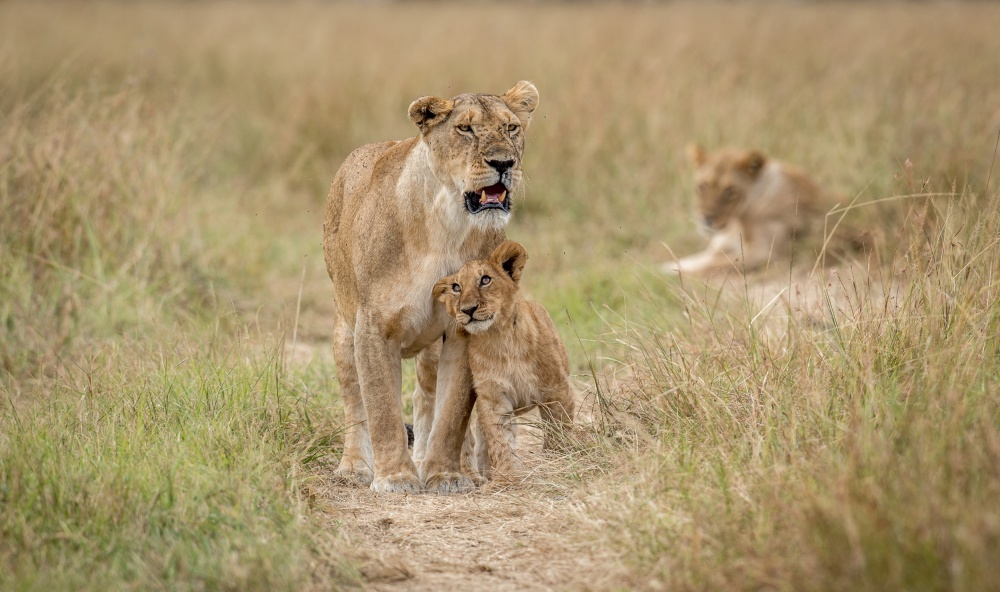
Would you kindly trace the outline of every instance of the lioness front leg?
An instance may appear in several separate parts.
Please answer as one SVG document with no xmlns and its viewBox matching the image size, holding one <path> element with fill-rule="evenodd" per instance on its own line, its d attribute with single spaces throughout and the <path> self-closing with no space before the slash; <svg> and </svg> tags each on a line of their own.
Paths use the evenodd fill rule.
<svg viewBox="0 0 1000 592">
<path fill-rule="evenodd" d="M 405 428 L 402 421 L 401 398 L 401 351 L 398 343 L 386 339 L 373 320 L 359 318 L 355 328 L 355 354 L 360 388 L 372 438 L 372 448 L 374 459 L 374 476 L 371 487 L 374 491 L 387 492 L 420 492 L 420 483 L 414 464 L 409 455 Z"/>
<path fill-rule="evenodd" d="M 371 442 L 367 422 L 367 416 L 361 394 L 354 354 L 354 337 L 348 325 L 338 318 L 334 330 L 334 343 L 333 352 L 344 406 L 346 429 L 343 457 L 335 473 L 339 476 L 366 486 L 371 484 L 374 474 Z"/>
<path fill-rule="evenodd" d="M 415 464 L 419 467 L 426 455 L 427 446 L 434 419 L 434 408 L 435 404 L 437 375 L 442 342 L 438 341 L 427 347 L 417 355 L 415 360 L 417 385 L 413 395 L 413 428 L 414 434 L 413 457 Z"/>
<path fill-rule="evenodd" d="M 434 421 L 428 444 L 427 453 L 420 467 L 420 472 L 424 486 L 429 491 L 439 493 L 459 493 L 474 490 L 473 481 L 461 472 L 460 457 L 474 401 L 471 374 L 468 363 L 466 338 L 450 329 L 443 344 L 438 369 Z"/>
</svg>

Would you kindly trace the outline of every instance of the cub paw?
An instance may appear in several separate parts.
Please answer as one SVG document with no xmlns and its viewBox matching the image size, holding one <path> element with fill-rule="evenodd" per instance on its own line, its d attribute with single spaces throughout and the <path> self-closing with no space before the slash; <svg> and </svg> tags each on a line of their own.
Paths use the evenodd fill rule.
<svg viewBox="0 0 1000 592">
<path fill-rule="evenodd" d="M 334 472 L 334 477 L 338 480 L 346 484 L 353 485 L 367 486 L 372 483 L 374 475 L 373 472 L 364 461 L 359 461 L 353 462 L 343 458 L 340 465 Z"/>
<path fill-rule="evenodd" d="M 416 473 L 406 472 L 403 472 L 390 475 L 376 476 L 370 486 L 372 491 L 386 493 L 420 493 L 422 488 L 420 481 Z"/>
<path fill-rule="evenodd" d="M 476 486 L 472 479 L 462 473 L 454 472 L 444 471 L 428 475 L 424 480 L 424 487 L 427 492 L 442 494 L 467 493 L 473 491 Z"/>
</svg>

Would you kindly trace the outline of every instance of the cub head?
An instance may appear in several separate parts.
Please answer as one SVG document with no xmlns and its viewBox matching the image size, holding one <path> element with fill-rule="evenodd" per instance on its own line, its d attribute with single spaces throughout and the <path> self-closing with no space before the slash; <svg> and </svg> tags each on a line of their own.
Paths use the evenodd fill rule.
<svg viewBox="0 0 1000 592">
<path fill-rule="evenodd" d="M 538 91 L 531 82 L 521 81 L 501 96 L 482 94 L 461 94 L 449 100 L 430 96 L 417 99 L 409 106 L 409 117 L 419 127 L 421 139 L 428 149 L 428 162 L 434 176 L 447 188 L 455 202 L 446 205 L 457 215 L 470 216 L 474 224 L 486 229 L 498 229 L 504 227 L 510 218 L 511 194 L 520 187 L 522 176 L 521 166 L 526 132 L 533 112 L 538 105 Z"/>
<path fill-rule="evenodd" d="M 688 150 L 691 161 L 695 168 L 694 178 L 701 221 L 707 231 L 713 232 L 724 228 L 732 218 L 738 215 L 746 203 L 748 193 L 759 177 L 767 161 L 763 154 L 755 150 L 740 150 L 728 149 L 707 153 L 697 146 L 690 146 Z"/>
<path fill-rule="evenodd" d="M 433 296 L 445 305 L 447 310 L 467 332 L 474 334 L 484 332 L 495 324 L 503 325 L 510 321 L 520 296 L 518 286 L 522 271 L 527 259 L 526 251 L 521 244 L 511 241 L 505 241 L 498 246 L 487 259 L 470 260 L 457 272 L 438 281 L 433 288 Z"/>
</svg>

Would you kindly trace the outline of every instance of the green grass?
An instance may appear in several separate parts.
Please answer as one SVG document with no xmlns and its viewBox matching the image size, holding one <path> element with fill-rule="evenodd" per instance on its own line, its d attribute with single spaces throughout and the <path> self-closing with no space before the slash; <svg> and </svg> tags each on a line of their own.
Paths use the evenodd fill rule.
<svg viewBox="0 0 1000 592">
<path fill-rule="evenodd" d="M 525 194 L 508 231 L 530 251 L 523 286 L 551 312 L 569 348 L 574 375 L 597 383 L 603 411 L 569 475 L 595 528 L 579 535 L 626 558 L 627 586 L 676 589 L 996 589 L 1000 528 L 1000 413 L 997 396 L 1000 175 L 994 156 L 1000 106 L 1000 9 L 988 4 L 747 4 L 458 6 L 441 5 L 96 4 L 0 2 L 0 589 L 326 589 L 360 583 L 354 558 L 313 492 L 338 457 L 342 416 L 328 352 L 330 289 L 319 247 L 326 187 L 343 158 L 357 145 L 415 134 L 404 112 L 415 97 L 473 91 L 501 92 L 521 78 L 536 83 L 542 98 L 528 135 Z M 823 314 L 759 317 L 758 294 L 658 275 L 657 264 L 703 246 L 694 228 L 686 144 L 754 146 L 800 165 L 850 200 L 889 200 L 854 212 L 888 236 L 880 276 L 899 288 L 898 307 L 863 289 L 849 302 L 834 296 Z M 291 335 L 322 352 L 308 368 L 285 362 L 282 346 Z M 925 226 L 917 216 L 927 203 L 935 214 Z"/>
<path fill-rule="evenodd" d="M 335 535 L 312 520 L 304 493 L 310 469 L 339 435 L 331 416 L 332 402 L 311 397 L 284 372 L 275 353 L 253 352 L 237 344 L 224 351 L 210 341 L 195 340 L 173 344 L 172 351 L 132 345 L 147 360 L 136 367 L 121 367 L 126 354 L 114 345 L 94 355 L 68 384 L 57 386 L 29 410 L 5 411 L 0 447 L 0 555 L 8 582 L 25 589 L 146 589 L 168 583 L 176 589 L 296 590 L 311 582 L 351 581 L 348 568 L 336 569 L 338 558 L 323 557 L 323 541 Z M 312 560 L 325 559 L 328 573 L 313 573 Z"/>
</svg>

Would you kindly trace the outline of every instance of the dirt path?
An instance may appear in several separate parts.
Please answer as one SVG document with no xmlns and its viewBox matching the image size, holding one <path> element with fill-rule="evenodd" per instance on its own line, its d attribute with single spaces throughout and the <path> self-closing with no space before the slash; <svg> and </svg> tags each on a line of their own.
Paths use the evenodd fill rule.
<svg viewBox="0 0 1000 592">
<path fill-rule="evenodd" d="M 383 494 L 329 480 L 313 489 L 322 511 L 328 516 L 351 551 L 349 558 L 361 565 L 361 573 L 369 590 L 583 590 L 610 587 L 618 561 L 594 543 L 594 522 L 583 512 L 583 502 L 570 484 L 554 484 L 544 477 L 559 472 L 561 460 L 541 451 L 527 455 L 526 463 L 533 471 L 524 484 L 502 488 L 488 485 L 471 494 L 446 496 Z"/>
</svg>

